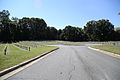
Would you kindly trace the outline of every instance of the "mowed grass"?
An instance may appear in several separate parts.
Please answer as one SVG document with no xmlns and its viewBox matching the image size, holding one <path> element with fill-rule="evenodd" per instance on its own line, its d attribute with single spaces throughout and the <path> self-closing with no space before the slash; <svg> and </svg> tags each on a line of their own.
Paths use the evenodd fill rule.
<svg viewBox="0 0 120 80">
<path fill-rule="evenodd" d="M 97 45 L 91 46 L 91 47 L 99 49 L 110 52 L 117 54 L 119 54 L 120 56 L 120 45 L 109 45 L 111 44 L 107 45 L 105 44 L 103 45 Z"/>
<path fill-rule="evenodd" d="M 30 51 L 21 49 L 22 48 L 19 48 L 12 44 L 7 44 L 8 48 L 7 46 L 7 55 L 4 55 L 4 51 L 6 44 L 0 44 L 0 71 L 13 66 L 27 60 L 34 57 L 43 53 L 54 49 L 58 47 L 53 46 L 55 47 L 51 46 L 40 46 L 36 48 L 31 48 L 31 50 Z"/>
<path fill-rule="evenodd" d="M 35 46 L 40 45 L 59 45 L 59 44 L 63 45 L 67 45 L 80 46 L 85 44 L 87 42 L 79 42 L 65 41 L 59 41 L 55 40 L 57 41 L 22 41 L 18 43 L 23 45 L 26 44 L 29 46 L 32 46 L 33 43 L 37 45 Z M 29 43 L 29 44 L 28 45 L 28 43 Z"/>
</svg>

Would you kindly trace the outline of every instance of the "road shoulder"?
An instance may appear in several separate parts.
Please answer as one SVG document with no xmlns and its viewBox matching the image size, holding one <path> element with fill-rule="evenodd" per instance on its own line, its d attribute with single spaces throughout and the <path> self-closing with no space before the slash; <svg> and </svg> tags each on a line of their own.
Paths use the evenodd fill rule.
<svg viewBox="0 0 120 80">
<path fill-rule="evenodd" d="M 50 53 L 60 48 L 55 48 L 57 49 L 54 49 L 45 53 L 43 53 L 43 54 L 28 60 L 23 62 L 19 64 L 9 68 L 2 71 L 0 71 L 0 80 L 3 80 L 9 78 L 9 77 L 14 75 L 19 72 L 32 65 L 42 59 L 50 55 Z"/>
<path fill-rule="evenodd" d="M 98 49 L 90 47 L 88 47 L 89 49 L 97 51 L 105 54 L 113 57 L 118 58 L 120 59 L 120 55 L 110 52 Z"/>
</svg>

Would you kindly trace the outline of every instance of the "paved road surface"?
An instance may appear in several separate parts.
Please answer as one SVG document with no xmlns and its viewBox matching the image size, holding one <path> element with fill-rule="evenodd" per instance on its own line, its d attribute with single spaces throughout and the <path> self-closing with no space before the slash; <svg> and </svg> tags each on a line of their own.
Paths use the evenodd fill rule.
<svg viewBox="0 0 120 80">
<path fill-rule="evenodd" d="M 43 59 L 39 61 L 33 65 L 20 72 L 13 76 L 6 80 L 120 80 L 120 59 L 114 58 L 104 54 L 98 52 L 93 50 L 91 50 L 84 46 L 60 46 L 60 49 L 56 51 L 52 52 L 52 54 Z"/>
</svg>

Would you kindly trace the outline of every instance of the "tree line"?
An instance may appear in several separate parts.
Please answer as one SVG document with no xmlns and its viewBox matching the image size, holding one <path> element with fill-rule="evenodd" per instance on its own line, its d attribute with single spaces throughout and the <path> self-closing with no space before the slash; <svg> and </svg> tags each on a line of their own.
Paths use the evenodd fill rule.
<svg viewBox="0 0 120 80">
<path fill-rule="evenodd" d="M 116 41 L 120 40 L 120 28 L 114 28 L 114 26 L 109 20 L 103 19 L 97 21 L 93 20 L 88 22 L 87 23 L 84 27 L 83 29 L 78 27 L 76 27 L 69 25 L 64 28 L 65 29 L 60 29 L 58 30 L 54 27 L 47 26 L 47 24 L 44 19 L 40 18 L 34 18 L 24 17 L 21 19 L 16 18 L 18 17 L 12 17 L 12 19 L 9 18 L 10 14 L 8 10 L 2 10 L 4 11 L 0 11 L 0 42 L 14 42 L 28 40 L 33 40 L 31 41 L 40 40 L 57 40 L 74 41 Z"/>
</svg>

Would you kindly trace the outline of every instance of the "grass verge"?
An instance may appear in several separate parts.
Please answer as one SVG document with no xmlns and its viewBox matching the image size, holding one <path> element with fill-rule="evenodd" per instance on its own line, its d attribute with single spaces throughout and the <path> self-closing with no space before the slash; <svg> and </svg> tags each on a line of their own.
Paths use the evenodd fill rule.
<svg viewBox="0 0 120 80">
<path fill-rule="evenodd" d="M 120 56 L 120 45 L 109 45 L 103 44 L 105 45 L 97 45 L 91 46 L 91 47 L 102 50 L 110 52 L 117 54 L 119 54 Z"/>
<path fill-rule="evenodd" d="M 22 42 L 18 42 L 20 43 L 18 44 L 25 45 L 25 44 L 32 47 L 40 45 L 60 45 L 58 44 L 66 45 L 70 45 L 77 46 L 84 45 L 86 43 L 84 42 L 78 42 L 64 41 L 20 41 Z M 35 44 L 37 45 L 32 45 Z"/>
<path fill-rule="evenodd" d="M 16 45 L 11 44 L 7 44 L 8 48 L 7 49 L 7 55 L 4 55 L 4 47 L 7 45 L 5 44 L 1 44 L 0 47 L 0 71 L 1 71 L 7 68 L 11 67 L 20 63 L 27 60 L 37 56 L 43 53 L 54 49 L 58 47 L 52 46 L 42 46 L 35 48 L 31 48 L 31 50 L 30 51 L 24 50 L 15 46 Z"/>
</svg>

